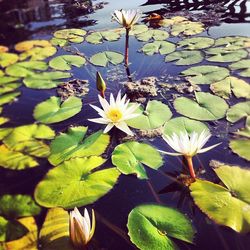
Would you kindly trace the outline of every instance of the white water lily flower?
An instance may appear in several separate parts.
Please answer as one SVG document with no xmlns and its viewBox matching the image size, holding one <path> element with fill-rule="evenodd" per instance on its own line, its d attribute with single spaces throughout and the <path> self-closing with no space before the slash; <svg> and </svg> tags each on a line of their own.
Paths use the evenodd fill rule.
<svg viewBox="0 0 250 250">
<path fill-rule="evenodd" d="M 140 10 L 115 10 L 113 15 L 112 16 L 113 19 L 115 20 L 125 28 L 130 29 L 133 25 L 137 23 L 142 14 Z"/>
<path fill-rule="evenodd" d="M 92 209 L 92 227 L 91 225 L 90 218 L 88 212 L 86 208 L 84 210 L 84 216 L 82 216 L 77 208 L 75 207 L 73 211 L 70 212 L 70 219 L 69 224 L 70 238 L 73 244 L 76 248 L 80 248 L 84 249 L 84 248 L 91 239 L 93 236 L 95 229 L 95 223 L 96 225 L 94 209 L 93 211 Z"/>
<path fill-rule="evenodd" d="M 180 132 L 180 133 L 179 137 L 176 133 L 171 134 L 173 136 L 163 135 L 163 139 L 167 142 L 168 145 L 174 149 L 174 150 L 179 153 L 173 153 L 162 151 L 160 152 L 167 154 L 176 156 L 181 155 L 183 155 L 187 157 L 192 157 L 197 154 L 207 152 L 222 143 L 220 143 L 216 144 L 209 147 L 203 148 L 203 147 L 207 142 L 211 136 L 209 130 L 203 130 L 199 135 L 197 132 L 193 132 L 189 135 L 186 131 L 184 132 Z"/>
<path fill-rule="evenodd" d="M 129 103 L 129 100 L 126 100 L 126 95 L 124 95 L 122 99 L 120 90 L 115 101 L 113 94 L 110 95 L 110 103 L 99 95 L 98 96 L 102 109 L 94 105 L 89 105 L 96 110 L 101 117 L 101 118 L 88 119 L 89 121 L 102 124 L 107 124 L 106 128 L 104 129 L 104 133 L 106 133 L 111 130 L 114 126 L 121 130 L 127 134 L 132 136 L 134 134 L 133 133 L 128 126 L 126 122 L 128 120 L 136 117 L 140 115 L 141 114 L 135 113 L 134 113 L 137 108 L 138 108 L 139 104 L 134 104 L 128 107 Z"/>
</svg>

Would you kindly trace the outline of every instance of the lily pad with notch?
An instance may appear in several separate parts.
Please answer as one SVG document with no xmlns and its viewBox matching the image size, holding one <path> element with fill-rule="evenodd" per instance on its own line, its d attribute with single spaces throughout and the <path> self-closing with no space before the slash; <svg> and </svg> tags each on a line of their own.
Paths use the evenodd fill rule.
<svg viewBox="0 0 250 250">
<path fill-rule="evenodd" d="M 63 40 L 65 41 L 64 45 L 67 45 L 69 41 L 70 42 L 75 43 L 80 43 L 84 41 L 84 36 L 85 36 L 87 32 L 85 30 L 79 29 L 75 29 L 71 28 L 73 29 L 65 29 L 59 30 L 54 33 L 54 37 L 58 39 L 60 39 L 60 43 L 61 45 Z"/>
<path fill-rule="evenodd" d="M 13 64 L 17 62 L 19 58 L 17 54 L 5 52 L 6 53 L 0 53 L 0 67 L 4 68 Z"/>
<path fill-rule="evenodd" d="M 174 36 L 184 35 L 186 36 L 195 35 L 203 32 L 204 30 L 204 24 L 200 22 L 187 21 L 183 21 L 173 25 L 171 29 L 171 34 Z"/>
<path fill-rule="evenodd" d="M 223 37 L 216 39 L 214 47 L 220 46 L 221 48 L 222 46 L 231 50 L 236 50 L 244 48 L 250 47 L 250 45 L 247 45 L 250 43 L 250 39 L 249 37 L 239 36 L 226 36 L 228 37 Z"/>
<path fill-rule="evenodd" d="M 148 30 L 148 31 L 141 33 L 137 34 L 136 36 L 137 40 L 146 42 L 150 40 L 158 41 L 162 41 L 166 40 L 169 36 L 168 32 L 163 30 Z"/>
<path fill-rule="evenodd" d="M 141 49 L 142 52 L 147 55 L 151 55 L 159 53 L 159 54 L 163 55 L 171 53 L 174 51 L 175 51 L 176 47 L 174 43 L 169 42 L 165 41 L 153 41 L 155 42 L 148 43 L 144 45 Z"/>
<path fill-rule="evenodd" d="M 211 38 L 207 37 L 195 37 L 191 38 L 187 38 L 182 40 L 178 42 L 178 46 L 188 50 L 199 50 L 207 48 L 212 46 L 213 45 L 214 45 L 215 40 Z"/>
<path fill-rule="evenodd" d="M 124 58 L 124 56 L 120 53 L 112 51 L 103 51 L 105 52 L 100 52 L 90 57 L 90 62 L 95 65 L 98 66 L 104 67 L 106 66 L 110 63 L 114 65 L 117 65 L 123 62 Z"/>
<path fill-rule="evenodd" d="M 250 77 L 250 59 L 243 59 L 245 60 L 241 60 L 241 61 L 230 64 L 229 67 L 232 70 L 241 70 L 241 72 L 239 72 L 239 75 L 245 77 Z"/>
<path fill-rule="evenodd" d="M 236 139 L 230 140 L 229 145 L 229 146 L 234 153 L 243 158 L 246 160 L 250 161 L 250 153 L 249 155 L 250 142 L 249 138 L 246 137 L 241 139 Z"/>
<path fill-rule="evenodd" d="M 233 123 L 234 123 L 240 120 L 240 119 L 247 118 L 249 119 L 250 117 L 250 101 L 245 101 L 247 102 L 241 102 L 234 105 L 229 108 L 227 112 L 227 120 Z"/>
<path fill-rule="evenodd" d="M 90 33 L 86 38 L 86 40 L 88 43 L 95 44 L 100 44 L 104 42 L 105 41 L 116 41 L 120 39 L 121 35 L 122 34 L 118 31 L 120 30 L 110 30 L 106 31 L 94 32 Z"/>
<path fill-rule="evenodd" d="M 3 104 L 11 103 L 16 100 L 16 96 L 17 97 L 22 94 L 21 93 L 20 91 L 13 91 L 15 92 L 10 92 L 0 95 L 0 106 L 5 105 Z"/>
</svg>

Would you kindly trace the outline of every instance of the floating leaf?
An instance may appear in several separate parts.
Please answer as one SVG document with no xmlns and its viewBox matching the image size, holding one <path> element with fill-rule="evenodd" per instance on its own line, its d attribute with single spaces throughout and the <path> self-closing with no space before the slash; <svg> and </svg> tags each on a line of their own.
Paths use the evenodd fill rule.
<svg viewBox="0 0 250 250">
<path fill-rule="evenodd" d="M 0 77 L 4 76 L 4 73 L 1 69 L 0 72 Z"/>
<path fill-rule="evenodd" d="M 206 60 L 208 61 L 215 62 L 235 62 L 240 60 L 248 56 L 248 52 L 245 50 L 244 49 L 234 50 L 232 51 L 226 47 L 224 48 L 211 48 L 205 51 L 208 56 Z"/>
<path fill-rule="evenodd" d="M 250 140 L 248 139 L 239 139 L 237 140 L 231 140 L 229 144 L 229 146 L 232 150 L 234 153 L 247 160 L 250 161 L 250 156 L 249 152 L 250 144 Z"/>
<path fill-rule="evenodd" d="M 54 55 L 57 51 L 57 49 L 55 47 L 51 46 L 43 48 L 41 47 L 35 47 L 20 54 L 19 56 L 19 60 L 23 61 L 29 58 L 31 60 L 43 60 L 49 57 Z"/>
<path fill-rule="evenodd" d="M 69 216 L 68 212 L 61 208 L 53 208 L 49 209 L 44 222 L 41 230 L 39 234 L 39 240 L 40 238 L 39 244 L 43 250 L 73 250 L 75 249 L 71 243 L 69 233 Z"/>
<path fill-rule="evenodd" d="M 197 92 L 195 93 L 196 101 L 190 99 L 185 97 L 181 97 L 174 100 L 174 106 L 177 112 L 183 115 L 193 119 L 200 120 L 208 121 L 212 120 L 216 120 L 220 119 L 224 117 L 228 108 L 228 106 L 226 102 L 221 98 L 212 94 L 203 92 Z"/>
<path fill-rule="evenodd" d="M 204 25 L 200 22 L 184 21 L 173 25 L 171 31 L 171 33 L 173 36 L 177 36 L 181 34 L 186 35 L 186 36 L 198 34 L 203 32 L 204 30 Z"/>
<path fill-rule="evenodd" d="M 86 41 L 93 44 L 100 44 L 104 42 L 105 41 L 116 41 L 121 37 L 120 32 L 119 32 L 116 30 L 110 30 L 108 31 L 94 32 L 89 35 L 86 37 Z"/>
<path fill-rule="evenodd" d="M 41 103 L 37 104 L 34 110 L 33 115 L 36 120 L 46 124 L 56 123 L 70 118 L 72 117 L 81 111 L 82 105 L 81 99 L 73 96 L 68 98 L 63 102 L 61 102 L 60 98 L 55 96 L 53 96 Z"/>
<path fill-rule="evenodd" d="M 249 138 L 250 138 L 250 116 L 248 116 L 246 120 L 245 126 L 246 127 L 235 132 L 233 133 L 235 134 Z"/>
<path fill-rule="evenodd" d="M 31 196 L 18 194 L 20 195 L 9 195 L 7 194 L 0 197 L 0 214 L 6 218 L 10 219 L 14 219 L 22 217 L 25 217 L 33 215 L 37 215 L 39 214 L 41 210 L 39 206 L 35 204 L 35 203 Z"/>
<path fill-rule="evenodd" d="M 148 26 L 144 24 L 138 24 L 140 25 L 136 24 L 138 25 L 133 25 L 129 33 L 129 35 L 139 35 L 137 34 L 143 33 L 147 31 L 148 31 Z"/>
<path fill-rule="evenodd" d="M 124 56 L 121 54 L 116 52 L 110 51 L 105 51 L 96 54 L 92 56 L 91 55 L 90 62 L 93 64 L 97 66 L 101 66 L 104 67 L 108 65 L 110 63 L 114 65 L 116 65 L 122 63 L 124 59 Z"/>
<path fill-rule="evenodd" d="M 72 158 L 79 157 L 99 156 L 104 153 L 108 145 L 110 139 L 108 134 L 104 134 L 100 131 L 97 132 L 84 139 L 87 131 L 87 127 L 72 127 L 68 129 L 68 133 L 62 133 L 53 140 L 51 144 L 51 154 L 49 158 L 49 162 L 53 165 L 57 165 L 63 162 Z"/>
<path fill-rule="evenodd" d="M 190 134 L 194 131 L 198 133 L 199 134 L 204 130 L 208 130 L 208 129 L 207 125 L 201 122 L 197 121 L 184 117 L 179 117 L 172 119 L 164 124 L 164 134 L 167 135 L 172 136 L 173 133 L 179 134 L 180 132 L 187 131 L 188 134 Z"/>
<path fill-rule="evenodd" d="M 215 46 L 223 46 L 229 49 L 234 50 L 249 47 L 245 45 L 250 42 L 250 38 L 249 37 L 237 36 L 229 36 L 227 37 L 223 37 L 216 39 L 215 44 Z"/>
<path fill-rule="evenodd" d="M 78 68 L 82 66 L 86 63 L 86 59 L 84 57 L 75 55 L 63 55 L 54 58 L 50 60 L 49 65 L 52 68 L 58 70 L 71 70 L 71 66 L 73 66 L 78 67 Z"/>
<path fill-rule="evenodd" d="M 65 39 L 62 39 L 53 37 L 50 41 L 52 45 L 62 47 L 66 46 L 68 43 L 69 42 Z"/>
<path fill-rule="evenodd" d="M 162 55 L 168 54 L 174 51 L 175 51 L 176 46 L 173 43 L 165 41 L 153 41 L 155 42 L 145 44 L 142 48 L 141 51 L 147 55 L 152 55 L 158 53 L 160 53 Z"/>
<path fill-rule="evenodd" d="M 38 61 L 26 61 L 28 62 L 23 62 L 17 63 L 8 67 L 6 70 L 6 73 L 11 76 L 16 77 L 26 77 L 35 74 L 34 70 L 38 70 L 43 71 L 48 69 L 48 67 L 47 63 Z"/>
<path fill-rule="evenodd" d="M 146 107 L 145 112 L 141 106 L 137 109 L 137 112 L 141 114 L 141 115 L 135 118 L 128 120 L 127 123 L 130 126 L 134 128 L 147 130 L 149 129 L 153 129 L 157 128 L 161 126 L 167 121 L 171 118 L 172 114 L 168 106 L 159 101 L 153 100 L 154 101 L 149 101 Z"/>
<path fill-rule="evenodd" d="M 203 65 L 205 66 L 198 66 L 192 67 L 188 69 L 181 72 L 182 75 L 188 76 L 188 81 L 193 84 L 209 84 L 214 82 L 219 81 L 223 79 L 228 76 L 229 76 L 229 70 L 223 67 L 215 66 Z"/>
<path fill-rule="evenodd" d="M 185 49 L 192 50 L 197 50 L 206 48 L 211 47 L 214 43 L 215 42 L 214 39 L 207 37 L 192 37 L 194 38 L 190 38 L 184 39 L 178 42 L 179 47 L 184 47 Z"/>
<path fill-rule="evenodd" d="M 63 79 L 71 77 L 71 74 L 67 72 L 55 71 L 51 72 L 47 72 L 39 73 L 35 73 L 25 78 L 23 81 L 26 87 L 36 89 L 49 89 L 54 88 L 63 83 L 64 82 L 60 79 Z"/>
<path fill-rule="evenodd" d="M 230 107 L 227 112 L 227 120 L 233 123 L 238 121 L 243 118 L 248 117 L 250 118 L 250 101 L 246 101 L 248 102 L 244 102 L 238 103 Z"/>
<path fill-rule="evenodd" d="M 163 19 L 159 21 L 159 25 L 163 27 L 168 27 L 174 25 L 172 24 L 177 24 L 184 21 L 188 21 L 187 20 L 185 17 L 179 16 L 175 16 L 170 19 Z"/>
<path fill-rule="evenodd" d="M 146 42 L 152 39 L 156 41 L 161 41 L 166 40 L 169 36 L 168 32 L 161 30 L 148 30 L 148 31 L 141 33 L 137 34 L 136 37 L 139 41 L 143 41 Z"/>
<path fill-rule="evenodd" d="M 119 171 L 126 175 L 131 174 L 136 174 L 138 178 L 143 179 L 148 179 L 147 174 L 143 164 L 151 168 L 156 170 L 163 165 L 163 161 L 161 156 L 159 152 L 153 147 L 145 143 L 139 143 L 134 141 L 130 141 L 119 145 L 115 148 L 112 154 L 112 163 L 117 167 Z"/>
<path fill-rule="evenodd" d="M 102 157 L 92 156 L 88 158 L 73 158 L 50 170 L 41 182 L 36 187 L 34 195 L 37 203 L 45 207 L 54 207 L 59 206 L 65 208 L 72 208 L 89 204 L 94 202 L 109 192 L 116 183 L 120 173 L 114 168 L 110 168 L 102 170 L 96 170 L 96 168 L 103 164 L 105 161 Z"/>
<path fill-rule="evenodd" d="M 86 31 L 81 29 L 61 29 L 63 30 L 59 30 L 54 33 L 54 37 L 60 39 L 61 39 L 61 43 L 63 38 L 66 42 L 65 43 L 65 45 L 69 42 L 76 43 L 80 43 L 84 41 L 84 36 L 86 33 Z"/>
<path fill-rule="evenodd" d="M 44 48 L 49 47 L 51 47 L 51 43 L 49 41 L 45 40 L 26 40 L 28 41 L 23 41 L 19 43 L 18 42 L 15 46 L 15 50 L 19 51 L 17 52 L 22 52 L 30 50 L 33 48 L 38 47 Z"/>
<path fill-rule="evenodd" d="M 0 46 L 0 53 L 8 52 L 9 51 L 8 47 L 1 45 Z"/>
<path fill-rule="evenodd" d="M 191 51 L 187 51 L 183 50 L 184 51 L 177 51 L 170 54 L 166 56 L 165 61 L 166 62 L 176 61 L 175 64 L 178 65 L 190 65 L 202 62 L 204 58 L 202 53 L 199 51 L 194 51 L 196 50 Z"/>
<path fill-rule="evenodd" d="M 0 125 L 2 125 L 8 122 L 9 122 L 9 118 L 1 117 L 0 118 Z"/>
<path fill-rule="evenodd" d="M 201 180 L 197 179 L 190 187 L 192 196 L 197 206 L 213 220 L 217 223 L 227 226 L 238 232 L 245 233 L 250 232 L 250 209 L 249 211 L 250 203 L 250 192 L 249 185 L 250 171 L 246 169 L 243 169 L 237 166 L 231 166 L 223 165 L 215 169 L 216 173 L 226 187 L 221 186 L 208 181 Z"/>
<path fill-rule="evenodd" d="M 6 146 L 2 145 L 0 145 L 0 152 L 1 156 L 0 161 L 0 166 L 13 170 L 21 170 L 38 166 L 38 162 L 33 158 L 31 156 L 25 155 L 22 153 L 9 150 Z"/>
<path fill-rule="evenodd" d="M 229 65 L 230 69 L 235 70 L 243 70 L 238 74 L 241 76 L 246 77 L 250 77 L 250 59 L 244 59 L 246 60 L 242 60 Z"/>
<path fill-rule="evenodd" d="M 245 81 L 241 79 L 231 76 L 229 76 L 221 81 L 211 84 L 210 87 L 211 91 L 217 95 L 223 97 L 223 98 L 228 99 L 231 97 L 232 93 L 238 98 L 250 98 L 250 85 Z"/>
<path fill-rule="evenodd" d="M 11 53 L 5 52 L 7 53 L 0 53 L 0 67 L 4 68 L 17 62 L 19 58 L 18 55 L 14 54 L 15 53 Z"/>
<path fill-rule="evenodd" d="M 21 83 L 14 82 L 19 79 L 18 78 L 10 77 L 1 77 L 0 80 L 0 95 L 3 94 L 14 91 L 16 89 L 21 86 Z"/>
<path fill-rule="evenodd" d="M 7 94 L 0 95 L 0 106 L 6 104 L 6 103 L 10 103 L 14 101 L 16 97 L 20 95 L 22 93 L 18 91 L 14 91 L 16 92 L 5 93 Z"/>
<path fill-rule="evenodd" d="M 128 222 L 127 226 L 129 231 L 130 240 L 141 250 L 154 249 L 160 249 L 173 250 L 178 249 L 174 242 L 171 238 L 181 240 L 192 244 L 195 232 L 190 221 L 186 216 L 175 209 L 160 205 L 156 204 L 145 204 L 136 207 L 131 211 L 128 217 Z"/>
</svg>

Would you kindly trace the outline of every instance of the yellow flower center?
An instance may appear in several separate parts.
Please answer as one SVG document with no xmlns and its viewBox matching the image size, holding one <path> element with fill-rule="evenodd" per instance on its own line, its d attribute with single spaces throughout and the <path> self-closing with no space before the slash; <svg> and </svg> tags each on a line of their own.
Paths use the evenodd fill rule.
<svg viewBox="0 0 250 250">
<path fill-rule="evenodd" d="M 113 122 L 117 122 L 122 118 L 122 114 L 120 110 L 116 108 L 112 109 L 110 109 L 107 114 L 107 117 Z"/>
</svg>

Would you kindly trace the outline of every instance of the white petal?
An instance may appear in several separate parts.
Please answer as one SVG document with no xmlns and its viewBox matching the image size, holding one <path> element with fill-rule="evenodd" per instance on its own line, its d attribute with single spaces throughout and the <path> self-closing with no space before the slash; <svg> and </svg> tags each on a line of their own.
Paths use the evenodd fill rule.
<svg viewBox="0 0 250 250">
<path fill-rule="evenodd" d="M 113 128 L 114 124 L 110 123 L 108 123 L 108 124 L 104 130 L 103 133 L 107 133 L 108 132 Z"/>
<path fill-rule="evenodd" d="M 177 153 L 173 153 L 160 150 L 158 150 L 159 152 L 165 154 L 175 156 L 179 156 L 183 154 Z"/>
<path fill-rule="evenodd" d="M 103 98 L 99 95 L 98 94 L 99 101 L 105 113 L 108 112 L 110 106 L 106 99 Z"/>
<path fill-rule="evenodd" d="M 216 147 L 222 143 L 218 143 L 218 144 L 213 145 L 199 150 L 198 153 L 203 153 L 208 151 Z"/>
<path fill-rule="evenodd" d="M 104 111 L 98 107 L 94 105 L 90 104 L 89 104 L 92 108 L 96 110 L 98 113 L 99 114 L 103 117 L 105 117 L 106 116 Z"/>
<path fill-rule="evenodd" d="M 94 118 L 92 119 L 88 119 L 88 121 L 89 121 L 101 124 L 107 124 L 110 122 L 103 118 Z"/>
<path fill-rule="evenodd" d="M 129 129 L 128 125 L 124 122 L 120 122 L 114 125 L 116 126 L 116 127 L 124 132 L 129 135 L 132 136 L 134 135 L 132 131 Z"/>
<path fill-rule="evenodd" d="M 90 232 L 91 228 L 91 226 L 89 214 L 86 208 L 84 210 L 84 217 L 86 221 L 88 228 L 88 232 Z"/>
</svg>

